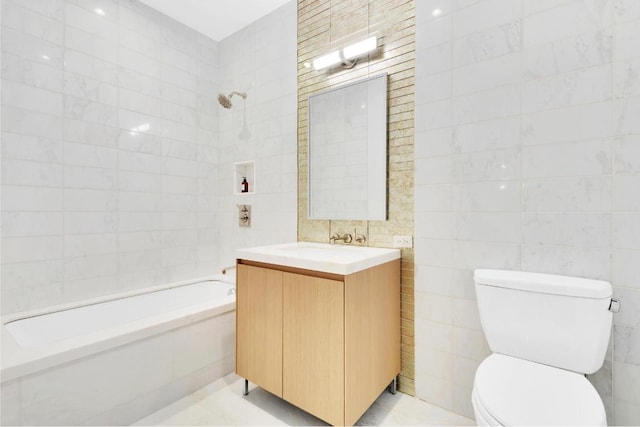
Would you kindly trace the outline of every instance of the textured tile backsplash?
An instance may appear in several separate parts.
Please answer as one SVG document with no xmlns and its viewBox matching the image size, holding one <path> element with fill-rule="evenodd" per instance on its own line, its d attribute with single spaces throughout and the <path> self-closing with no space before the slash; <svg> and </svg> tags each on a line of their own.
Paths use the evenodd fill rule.
<svg viewBox="0 0 640 427">
<path fill-rule="evenodd" d="M 432 0 L 416 3 L 416 140 L 415 144 L 416 382 L 416 396 L 472 417 L 470 396 L 475 368 L 489 351 L 477 317 L 472 272 L 476 268 L 500 268 L 580 276 L 612 281 L 615 296 L 623 301 L 622 311 L 614 317 L 613 341 L 602 371 L 590 377 L 604 400 L 610 424 L 640 424 L 640 398 L 638 394 L 640 331 L 640 280 L 633 269 L 640 260 L 640 206 L 639 153 L 640 94 L 637 75 L 640 67 L 640 7 L 632 0 L 572 0 L 556 2 L 493 0 L 446 2 Z"/>
<path fill-rule="evenodd" d="M 362 233 L 367 235 L 367 246 L 392 247 L 392 235 L 413 235 L 413 182 L 414 34 L 414 0 L 406 0 L 389 2 L 384 0 L 369 1 L 365 6 L 360 2 L 323 0 L 319 2 L 300 0 L 298 4 L 298 163 L 298 175 L 300 182 L 298 190 L 298 240 L 327 242 L 331 233 Z M 308 97 L 343 84 L 388 72 L 388 136 L 387 221 L 312 220 L 308 218 L 308 140 Z M 401 271 L 401 370 L 399 378 L 399 390 L 414 395 L 414 342 L 413 249 L 403 249 Z M 332 72 L 318 71 L 305 67 L 304 63 L 324 54 L 335 48 L 375 31 L 379 31 L 384 45 L 381 56 L 357 64 L 351 69 Z"/>
</svg>

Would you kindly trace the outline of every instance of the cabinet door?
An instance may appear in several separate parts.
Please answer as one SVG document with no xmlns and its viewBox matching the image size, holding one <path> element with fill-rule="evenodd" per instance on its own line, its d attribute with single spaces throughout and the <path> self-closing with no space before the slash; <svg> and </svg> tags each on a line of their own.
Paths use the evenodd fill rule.
<svg viewBox="0 0 640 427">
<path fill-rule="evenodd" d="M 265 389 L 277 395 L 282 397 L 282 307 L 283 301 L 282 272 L 263 268 L 237 264 L 236 336 L 236 373 Z"/>
<path fill-rule="evenodd" d="M 355 423 L 377 398 L 382 391 L 400 371 L 400 261 L 396 260 L 345 276 L 345 421 L 347 425 Z"/>
<path fill-rule="evenodd" d="M 334 425 L 344 425 L 344 305 L 343 282 L 283 272 L 284 296 L 283 333 L 283 398 L 297 406 Z"/>
</svg>

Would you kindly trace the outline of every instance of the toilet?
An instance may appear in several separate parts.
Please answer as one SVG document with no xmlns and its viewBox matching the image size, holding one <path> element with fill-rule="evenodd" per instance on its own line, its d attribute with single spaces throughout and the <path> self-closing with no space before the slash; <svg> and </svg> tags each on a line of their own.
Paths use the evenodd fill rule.
<svg viewBox="0 0 640 427">
<path fill-rule="evenodd" d="M 477 426 L 550 425 L 589 425 L 606 426 L 606 413 L 600 397 L 585 375 L 596 372 L 603 364 L 609 341 L 613 311 L 617 311 L 620 302 L 612 298 L 612 288 L 609 282 L 570 277 L 526 272 L 478 269 L 473 273 L 481 323 L 492 353 L 478 366 L 471 395 Z"/>
</svg>

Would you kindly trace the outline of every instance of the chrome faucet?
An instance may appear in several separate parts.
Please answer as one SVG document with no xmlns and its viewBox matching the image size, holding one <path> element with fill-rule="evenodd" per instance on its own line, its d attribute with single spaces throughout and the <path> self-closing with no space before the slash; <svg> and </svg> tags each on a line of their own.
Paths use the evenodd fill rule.
<svg viewBox="0 0 640 427">
<path fill-rule="evenodd" d="M 333 244 L 337 241 L 342 241 L 347 244 L 352 242 L 353 238 L 351 234 L 345 233 L 342 237 L 339 233 L 335 232 L 329 239 L 330 243 Z"/>
</svg>

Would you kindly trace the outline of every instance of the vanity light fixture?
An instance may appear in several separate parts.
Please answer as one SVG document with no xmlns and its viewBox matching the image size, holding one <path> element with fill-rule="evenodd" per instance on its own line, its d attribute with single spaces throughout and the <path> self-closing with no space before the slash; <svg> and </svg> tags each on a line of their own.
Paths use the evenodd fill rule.
<svg viewBox="0 0 640 427">
<path fill-rule="evenodd" d="M 341 64 L 345 68 L 352 68 L 360 58 L 365 56 L 376 50 L 378 47 L 378 37 L 374 35 L 347 46 L 341 49 L 319 57 L 313 60 L 313 68 L 316 70 L 320 70 Z"/>
<path fill-rule="evenodd" d="M 377 36 L 373 36 L 368 38 L 345 47 L 342 52 L 344 59 L 351 60 L 367 54 L 377 48 Z"/>
<path fill-rule="evenodd" d="M 335 51 L 317 58 L 313 60 L 313 66 L 315 70 L 319 70 L 333 66 L 338 64 L 342 62 L 342 59 L 339 51 Z"/>
</svg>

